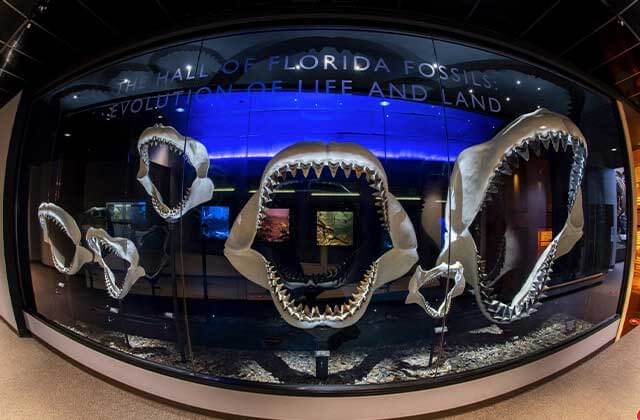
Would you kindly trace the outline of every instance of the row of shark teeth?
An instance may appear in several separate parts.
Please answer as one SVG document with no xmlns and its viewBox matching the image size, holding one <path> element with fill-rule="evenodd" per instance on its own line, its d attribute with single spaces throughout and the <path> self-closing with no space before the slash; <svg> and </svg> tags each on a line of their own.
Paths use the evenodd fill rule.
<svg viewBox="0 0 640 420">
<path fill-rule="evenodd" d="M 487 190 L 480 211 L 485 209 L 489 201 L 493 201 L 493 195 L 500 194 L 502 182 L 501 177 L 505 175 L 513 175 L 513 168 L 518 168 L 520 164 L 520 159 L 529 160 L 531 150 L 539 157 L 543 150 L 565 151 L 570 147 L 574 153 L 569 182 L 568 203 L 568 213 L 572 210 L 584 173 L 587 151 L 584 140 L 562 131 L 550 130 L 525 139 L 510 148 L 495 168 L 489 179 Z M 539 300 L 545 297 L 543 291 L 550 278 L 558 241 L 554 239 L 549 246 L 551 248 L 539 270 L 535 274 L 535 280 L 529 287 L 523 299 L 508 305 L 496 299 L 494 288 L 495 282 L 486 272 L 486 262 L 477 253 L 478 281 L 478 291 L 480 299 L 485 306 L 492 320 L 498 323 L 508 323 L 525 317 L 535 312 L 540 305 Z M 490 275 L 495 274 L 494 269 Z"/>
<path fill-rule="evenodd" d="M 306 275 L 306 274 L 296 271 L 290 269 L 285 266 L 278 266 L 277 271 L 289 288 L 322 286 L 328 283 L 334 286 L 337 286 L 343 283 L 345 274 L 351 263 L 352 259 L 350 256 L 333 269 L 323 273 Z"/>
<path fill-rule="evenodd" d="M 317 306 L 308 307 L 308 305 L 296 304 L 277 272 L 274 266 L 270 263 L 266 262 L 267 275 L 271 293 L 277 305 L 278 305 L 291 316 L 303 322 L 343 321 L 349 317 L 357 313 L 370 297 L 373 291 L 377 273 L 378 265 L 377 261 L 372 263 L 357 286 L 355 291 L 350 297 L 347 303 L 333 306 L 326 305 L 322 313 Z"/>
<path fill-rule="evenodd" d="M 161 201 L 158 197 L 155 191 L 151 194 L 152 205 L 157 211 L 160 216 L 165 219 L 169 218 L 172 219 L 179 218 L 183 215 L 183 211 L 186 206 L 189 199 L 190 193 L 190 187 L 185 187 L 184 189 L 183 196 L 181 200 L 176 206 L 170 207 Z"/>
<path fill-rule="evenodd" d="M 506 238 L 504 234 L 499 245 L 497 258 L 496 263 L 492 269 L 491 272 L 484 274 L 484 279 L 487 283 L 488 287 L 492 288 L 495 284 L 501 271 L 504 266 L 506 259 Z M 486 262 L 478 257 L 482 263 L 483 267 L 486 267 Z"/>
<path fill-rule="evenodd" d="M 478 282 L 480 297 L 491 319 L 497 323 L 510 323 L 529 316 L 535 312 L 541 305 L 540 301 L 546 297 L 544 292 L 549 281 L 553 268 L 554 261 L 557 250 L 558 241 L 554 239 L 549 246 L 549 251 L 545 259 L 536 273 L 534 280 L 521 300 L 512 303 L 508 305 L 495 299 L 492 286 L 486 286 L 480 277 Z M 482 268 L 482 261 L 479 261 L 479 272 Z"/>
<path fill-rule="evenodd" d="M 49 227 L 46 222 L 52 222 L 63 232 L 70 237 L 70 235 L 65 225 L 56 217 L 47 214 L 43 214 L 39 216 L 40 225 L 48 231 L 49 231 Z M 55 267 L 59 272 L 66 273 L 70 272 L 71 268 L 66 266 L 59 261 L 58 260 L 55 255 L 52 255 L 52 259 Z"/>
<path fill-rule="evenodd" d="M 564 132 L 550 130 L 525 139 L 510 148 L 505 154 L 490 176 L 485 196 L 480 210 L 484 209 L 488 203 L 493 200 L 493 195 L 499 194 L 503 183 L 501 179 L 503 175 L 513 175 L 513 169 L 520 167 L 520 159 L 529 161 L 531 150 L 538 158 L 543 151 L 551 148 L 557 152 L 562 148 L 563 152 L 570 148 L 573 152 L 573 160 L 569 183 L 569 195 L 568 200 L 569 210 L 573 207 L 578 189 L 581 183 L 584 172 L 587 152 L 584 140 Z"/>
<path fill-rule="evenodd" d="M 266 215 L 265 208 L 266 204 L 272 201 L 271 195 L 272 195 L 281 181 L 286 179 L 287 173 L 289 173 L 295 178 L 299 171 L 307 179 L 312 169 L 318 179 L 321 176 L 323 169 L 327 168 L 334 179 L 340 170 L 348 180 L 354 173 L 355 179 L 359 179 L 363 176 L 366 177 L 367 182 L 374 191 L 373 195 L 381 223 L 387 230 L 389 226 L 388 209 L 388 200 L 386 186 L 381 175 L 373 168 L 356 163 L 328 161 L 321 161 L 301 162 L 300 161 L 286 163 L 278 168 L 276 168 L 268 175 L 264 181 L 260 191 L 260 198 L 257 225 L 260 227 Z"/>
<path fill-rule="evenodd" d="M 188 163 L 194 166 L 189 157 L 185 152 L 183 148 L 175 146 L 172 142 L 168 140 L 161 137 L 153 136 L 153 137 L 143 142 L 140 147 L 140 153 L 143 160 L 148 166 L 150 161 L 149 152 L 149 148 L 153 146 L 166 145 L 170 151 L 181 156 Z"/>
<path fill-rule="evenodd" d="M 112 254 L 121 259 L 122 257 L 119 250 L 106 241 L 100 238 L 95 237 L 90 240 L 95 244 L 91 248 L 95 251 L 99 250 L 101 259 L 102 257 L 103 261 L 108 254 Z M 117 286 L 115 276 L 110 267 L 109 270 L 105 269 L 104 268 L 103 273 L 108 294 L 114 298 L 118 298 L 122 290 Z"/>
</svg>

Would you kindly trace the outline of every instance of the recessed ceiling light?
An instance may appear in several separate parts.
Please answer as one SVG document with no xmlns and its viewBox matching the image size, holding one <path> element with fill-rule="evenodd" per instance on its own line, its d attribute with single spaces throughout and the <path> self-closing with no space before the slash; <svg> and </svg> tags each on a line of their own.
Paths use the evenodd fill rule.
<svg viewBox="0 0 640 420">
<path fill-rule="evenodd" d="M 66 137 L 71 137 L 71 133 L 67 132 L 66 131 L 63 135 Z"/>
</svg>

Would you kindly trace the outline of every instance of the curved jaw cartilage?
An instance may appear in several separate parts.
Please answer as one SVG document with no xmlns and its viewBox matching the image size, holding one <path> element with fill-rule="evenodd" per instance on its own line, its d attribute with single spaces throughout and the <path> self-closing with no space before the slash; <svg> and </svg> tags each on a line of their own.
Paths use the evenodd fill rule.
<svg viewBox="0 0 640 420">
<path fill-rule="evenodd" d="M 137 280 L 145 275 L 144 269 L 139 266 L 139 254 L 133 242 L 127 238 L 111 237 L 105 230 L 91 227 L 86 234 L 86 241 L 89 247 L 94 253 L 96 262 L 101 266 L 104 272 L 105 284 L 109 295 L 115 299 L 122 300 L 128 293 Z M 124 277 L 116 275 L 115 271 L 117 265 L 120 265 L 120 272 L 125 271 Z M 120 264 L 113 264 L 114 256 L 117 261 L 118 259 Z"/>
<path fill-rule="evenodd" d="M 404 209 L 388 190 L 386 173 L 378 159 L 360 145 L 348 143 L 301 142 L 288 147 L 273 157 L 264 170 L 259 187 L 235 220 L 225 247 L 225 254 L 234 267 L 248 279 L 270 291 L 275 305 L 283 319 L 293 326 L 305 329 L 319 327 L 344 328 L 356 322 L 363 316 L 375 290 L 382 285 L 407 273 L 417 261 L 417 243 L 413 227 Z M 370 211 L 367 217 L 378 218 L 378 226 L 372 226 L 356 252 L 326 273 L 304 274 L 299 263 L 283 263 L 271 246 L 254 241 L 256 235 L 264 226 L 270 204 L 275 200 L 279 188 L 296 184 L 310 186 L 310 180 L 320 181 L 321 176 L 328 177 L 330 184 L 336 186 L 342 182 L 360 185 L 363 190 L 357 194 Z M 324 290 L 338 289 L 354 287 L 354 292 L 345 289 L 346 299 L 338 303 L 318 295 Z M 380 237 L 389 239 L 391 246 L 377 245 Z"/>
<path fill-rule="evenodd" d="M 429 270 L 423 270 L 419 265 L 416 269 L 409 283 L 408 294 L 405 303 L 409 304 L 414 303 L 422 307 L 429 316 L 433 318 L 442 318 L 448 314 L 450 310 L 452 299 L 462 294 L 465 288 L 464 271 L 462 264 L 459 262 L 449 265 L 444 262 Z M 420 291 L 421 287 L 428 287 L 436 285 L 442 279 L 448 281 L 453 279 L 453 284 L 446 294 L 442 302 L 437 309 L 431 305 Z"/>
<path fill-rule="evenodd" d="M 582 235 L 584 220 L 583 216 L 581 187 L 587 156 L 587 144 L 580 130 L 567 118 L 544 109 L 540 109 L 532 113 L 521 116 L 498 133 L 492 140 L 464 150 L 457 159 L 452 175 L 448 205 L 452 215 L 446 219 L 449 242 L 437 261 L 459 260 L 464 264 L 466 281 L 475 289 L 476 300 L 483 314 L 492 321 L 498 323 L 509 323 L 528 316 L 539 306 L 552 271 L 554 260 L 570 251 Z M 522 271 L 522 266 L 532 259 L 519 254 L 518 241 L 514 233 L 513 218 L 504 212 L 513 199 L 508 199 L 512 186 L 515 194 L 519 187 L 517 175 L 521 166 L 544 163 L 549 158 L 559 171 L 565 162 L 568 176 L 566 209 L 567 215 L 563 228 L 551 239 L 530 270 L 514 289 L 512 279 L 510 287 L 505 289 L 503 279 L 508 275 L 513 276 Z"/>
<path fill-rule="evenodd" d="M 60 272 L 64 274 L 71 275 L 75 274 L 81 269 L 83 265 L 93 260 L 91 252 L 80 245 L 81 239 L 81 232 L 74 219 L 62 208 L 52 203 L 43 202 L 40 205 L 37 213 L 39 222 L 43 232 L 44 242 L 50 245 L 53 263 L 55 268 Z"/>
<path fill-rule="evenodd" d="M 163 219 L 173 222 L 179 219 L 191 209 L 211 199 L 214 191 L 214 185 L 212 181 L 207 175 L 209 167 L 208 151 L 203 144 L 191 138 L 183 136 L 172 127 L 158 125 L 145 129 L 139 138 L 137 147 L 140 157 L 140 164 L 137 178 L 151 198 L 153 208 Z M 150 176 L 150 166 L 152 159 L 151 148 L 165 145 L 169 153 L 181 157 L 185 164 L 194 168 L 196 177 L 189 186 L 184 188 L 181 200 L 177 203 L 170 205 L 166 203 Z"/>
</svg>

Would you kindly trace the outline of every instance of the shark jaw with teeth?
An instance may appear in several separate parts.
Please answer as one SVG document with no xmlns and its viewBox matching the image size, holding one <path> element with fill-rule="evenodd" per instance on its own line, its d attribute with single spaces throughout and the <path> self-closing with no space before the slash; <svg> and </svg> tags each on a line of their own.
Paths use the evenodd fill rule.
<svg viewBox="0 0 640 420">
<path fill-rule="evenodd" d="M 162 218 L 171 222 L 175 222 L 191 209 L 211 199 L 214 191 L 214 185 L 212 181 L 207 175 L 209 167 L 209 159 L 208 152 L 204 145 L 194 139 L 183 136 L 172 127 L 164 126 L 159 124 L 144 130 L 139 139 L 137 147 L 140 157 L 140 164 L 137 178 L 151 198 L 153 207 Z M 182 158 L 185 165 L 189 165 L 195 169 L 196 176 L 191 185 L 185 188 L 181 201 L 171 206 L 166 203 L 150 176 L 151 162 L 150 149 L 158 146 L 167 147 L 169 152 Z"/>
<path fill-rule="evenodd" d="M 145 275 L 145 270 L 139 266 L 139 254 L 135 246 L 132 241 L 126 238 L 112 237 L 103 229 L 90 227 L 87 232 L 85 238 L 89 247 L 94 253 L 96 262 L 103 268 L 106 287 L 109 295 L 115 299 L 122 300 L 128 293 L 137 280 Z M 109 254 L 120 260 L 125 261 L 126 271 L 123 278 L 118 277 L 108 263 L 107 260 Z"/>
<path fill-rule="evenodd" d="M 387 177 L 382 165 L 374 155 L 360 145 L 349 143 L 300 142 L 284 149 L 273 157 L 264 170 L 259 188 L 248 201 L 234 222 L 225 246 L 224 253 L 235 269 L 251 281 L 270 291 L 274 304 L 284 320 L 294 327 L 306 329 L 318 327 L 342 328 L 352 325 L 362 317 L 376 289 L 406 274 L 418 260 L 416 236 L 412 224 L 402 206 L 388 190 Z M 313 173 L 319 178 L 323 171 L 335 179 L 339 177 L 364 181 L 370 190 L 378 215 L 380 226 L 388 237 L 392 246 L 369 261 L 360 261 L 361 270 L 342 270 L 351 272 L 355 290 L 343 304 L 320 306 L 297 301 L 293 291 L 311 286 L 309 277 L 287 278 L 288 273 L 252 246 L 257 233 L 266 218 L 266 209 L 279 185 L 289 176 L 305 179 Z M 346 283 L 343 279 L 338 279 L 336 284 L 339 288 Z"/>
<path fill-rule="evenodd" d="M 93 260 L 91 252 L 80 245 L 81 239 L 81 234 L 80 230 L 72 216 L 68 214 L 65 210 L 55 204 L 44 202 L 39 205 L 37 214 L 39 222 L 43 232 L 44 242 L 50 245 L 53 263 L 55 268 L 60 272 L 64 274 L 71 275 L 75 274 L 81 269 L 83 265 Z"/>
<path fill-rule="evenodd" d="M 551 273 L 554 260 L 568 253 L 582 236 L 584 223 L 581 186 L 587 155 L 587 146 L 583 134 L 567 117 L 542 109 L 520 116 L 498 133 L 492 140 L 466 149 L 458 156 L 451 176 L 446 215 L 447 241 L 436 263 L 459 262 L 464 268 L 465 282 L 474 288 L 477 302 L 484 316 L 496 323 L 509 323 L 528 316 L 537 310 Z M 524 278 L 519 280 L 519 289 L 512 294 L 496 291 L 500 286 L 500 280 L 516 266 L 518 245 L 506 219 L 507 227 L 500 228 L 494 223 L 488 231 L 481 221 L 500 207 L 493 204 L 502 199 L 505 183 L 512 181 L 515 170 L 522 165 L 528 164 L 531 159 L 546 159 L 557 154 L 566 154 L 558 160 L 568 163 L 567 198 L 567 216 L 563 227 L 544 249 Z M 495 235 L 501 236 L 495 249 L 481 246 L 480 236 Z"/>
</svg>

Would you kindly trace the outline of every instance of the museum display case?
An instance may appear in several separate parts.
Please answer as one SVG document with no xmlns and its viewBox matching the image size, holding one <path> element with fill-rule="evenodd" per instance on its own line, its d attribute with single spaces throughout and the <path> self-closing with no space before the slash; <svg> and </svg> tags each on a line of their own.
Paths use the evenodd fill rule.
<svg viewBox="0 0 640 420">
<path fill-rule="evenodd" d="M 94 68 L 58 84 L 31 101 L 19 162 L 18 224 L 27 228 L 17 238 L 27 313 L 83 345 L 145 369 L 212 386 L 293 395 L 386 393 L 437 387 L 503 371 L 540 358 L 587 337 L 618 319 L 626 280 L 630 234 L 628 153 L 615 101 L 597 91 L 537 65 L 473 45 L 411 33 L 340 27 L 294 27 L 218 34 L 144 51 Z"/>
</svg>

